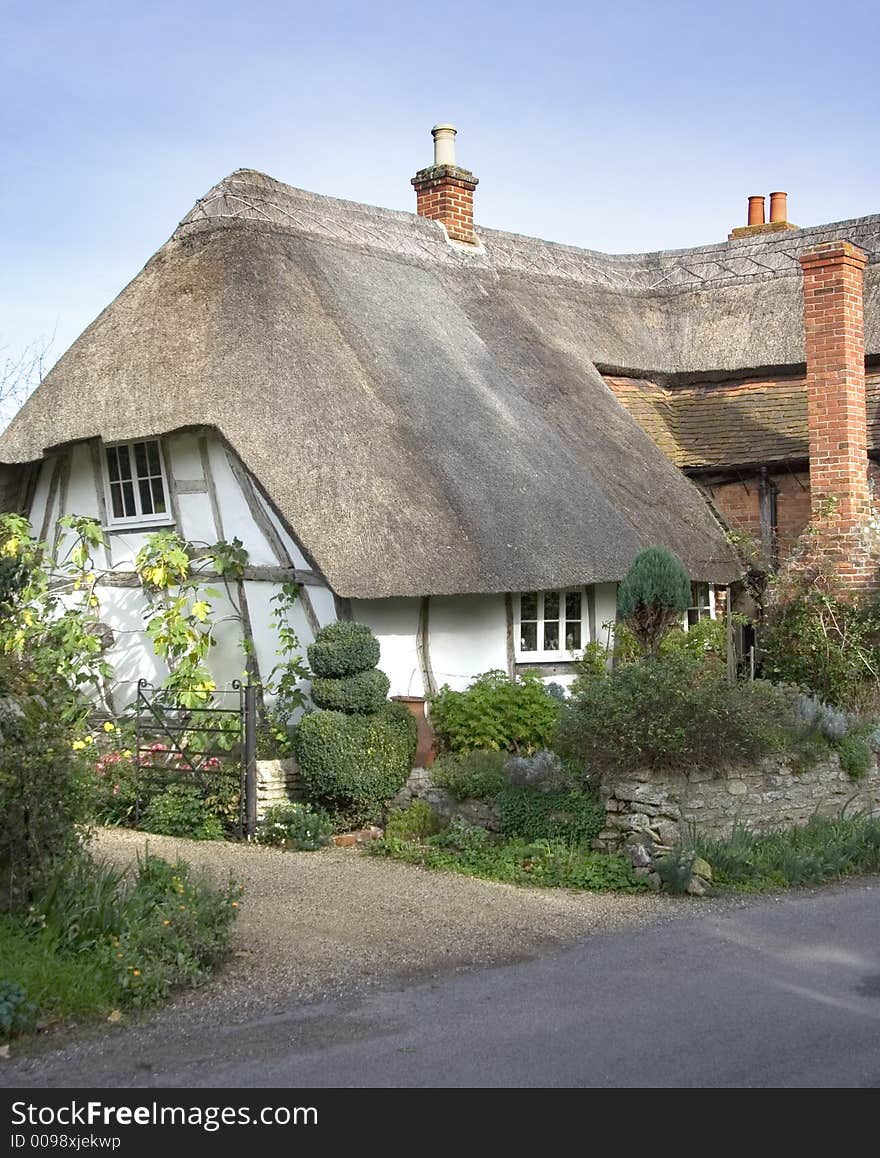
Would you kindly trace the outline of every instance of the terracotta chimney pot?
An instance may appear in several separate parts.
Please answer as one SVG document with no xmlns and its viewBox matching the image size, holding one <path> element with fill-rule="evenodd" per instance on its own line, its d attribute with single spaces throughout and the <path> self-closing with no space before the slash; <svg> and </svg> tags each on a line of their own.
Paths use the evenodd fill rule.
<svg viewBox="0 0 880 1158">
<path fill-rule="evenodd" d="M 759 196 L 750 196 L 748 199 L 748 226 L 761 225 L 765 223 L 765 197 L 761 195 Z"/>
<path fill-rule="evenodd" d="M 784 222 L 788 220 L 787 213 L 787 192 L 772 192 L 770 195 L 770 222 Z"/>
</svg>

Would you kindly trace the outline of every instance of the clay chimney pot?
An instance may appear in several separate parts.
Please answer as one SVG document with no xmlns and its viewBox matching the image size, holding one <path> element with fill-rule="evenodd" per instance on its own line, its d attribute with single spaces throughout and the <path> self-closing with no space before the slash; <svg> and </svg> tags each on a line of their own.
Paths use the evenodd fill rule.
<svg viewBox="0 0 880 1158">
<path fill-rule="evenodd" d="M 765 199 L 763 195 L 758 196 L 749 196 L 748 201 L 748 226 L 765 224 Z"/>
<path fill-rule="evenodd" d="M 774 222 L 778 221 L 785 222 L 788 220 L 787 211 L 787 192 L 772 192 L 770 195 L 770 222 Z"/>
</svg>

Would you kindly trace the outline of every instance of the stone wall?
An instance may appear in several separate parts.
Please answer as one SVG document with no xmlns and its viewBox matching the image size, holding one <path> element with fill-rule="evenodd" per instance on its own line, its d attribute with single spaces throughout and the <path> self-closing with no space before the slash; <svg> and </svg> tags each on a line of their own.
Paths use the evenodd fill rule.
<svg viewBox="0 0 880 1158">
<path fill-rule="evenodd" d="M 458 817 L 472 824 L 483 826 L 491 831 L 498 831 L 500 824 L 499 812 L 496 804 L 477 800 L 459 801 L 433 783 L 430 771 L 423 768 L 415 768 L 411 774 L 407 782 L 391 803 L 391 808 L 405 808 L 415 799 L 422 799 L 431 805 L 438 813 L 451 819 Z"/>
<path fill-rule="evenodd" d="M 694 828 L 703 837 L 728 838 L 736 821 L 756 831 L 804 825 L 815 812 L 828 817 L 865 811 L 880 813 L 880 771 L 875 757 L 870 775 L 857 783 L 841 770 L 836 754 L 804 771 L 793 771 L 782 759 L 767 758 L 746 769 L 736 769 L 720 775 L 702 772 L 683 774 L 640 772 L 602 788 L 606 810 L 606 827 L 596 840 L 596 847 L 609 851 L 618 849 L 630 838 L 643 834 L 654 844 L 671 845 Z"/>
</svg>

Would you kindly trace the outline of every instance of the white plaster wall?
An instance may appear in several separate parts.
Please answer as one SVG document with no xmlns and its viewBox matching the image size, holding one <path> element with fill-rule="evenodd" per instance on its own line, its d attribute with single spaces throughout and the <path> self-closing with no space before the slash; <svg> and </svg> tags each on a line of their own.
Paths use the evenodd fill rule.
<svg viewBox="0 0 880 1158">
<path fill-rule="evenodd" d="M 378 637 L 381 648 L 380 669 L 387 674 L 391 683 L 389 695 L 424 696 L 425 692 L 417 648 L 417 637 L 421 601 L 417 598 L 407 598 L 378 600 L 352 600 L 352 614 L 355 621 L 367 624 Z"/>
<path fill-rule="evenodd" d="M 255 565 L 283 565 L 283 560 L 279 560 L 253 518 L 229 463 L 225 446 L 216 438 L 211 438 L 208 449 L 211 472 L 213 477 L 219 511 L 223 526 L 221 537 L 230 542 L 237 536 L 248 552 L 251 563 Z"/>
<path fill-rule="evenodd" d="M 204 473 L 197 435 L 191 432 L 185 432 L 169 436 L 163 440 L 164 445 L 166 469 L 178 480 L 193 482 L 204 482 Z"/>
<path fill-rule="evenodd" d="M 262 679 L 267 680 L 280 660 L 278 653 L 278 639 L 273 620 L 276 607 L 271 601 L 281 588 L 277 584 L 259 581 L 244 581 L 245 589 L 254 640 L 256 661 Z M 296 634 L 300 644 L 299 653 L 305 661 L 307 646 L 313 641 L 314 635 L 301 600 L 297 600 L 289 613 L 288 620 Z"/>
<path fill-rule="evenodd" d="M 49 493 L 53 464 L 53 460 L 45 460 L 41 466 L 30 509 L 28 515 L 34 535 L 39 536 L 45 514 Z"/>
<path fill-rule="evenodd" d="M 429 652 L 433 673 L 439 687 L 446 684 L 455 690 L 463 690 L 478 675 L 491 669 L 507 670 L 507 625 L 504 595 L 432 596 L 429 606 Z"/>
<path fill-rule="evenodd" d="M 265 513 L 268 520 L 275 530 L 280 540 L 283 545 L 292 564 L 297 569 L 310 570 L 310 565 L 294 540 L 290 535 L 273 509 L 263 497 L 259 489 L 255 485 L 254 490 L 257 501 Z"/>
<path fill-rule="evenodd" d="M 333 593 L 330 589 L 322 585 L 310 585 L 308 587 L 308 594 L 317 620 L 320 627 L 336 621 L 337 617 L 336 610 L 336 605 Z"/>
<path fill-rule="evenodd" d="M 177 498 L 181 525 L 178 529 L 183 538 L 197 546 L 213 545 L 222 537 L 215 526 L 210 499 L 207 493 L 180 493 Z"/>
<path fill-rule="evenodd" d="M 595 601 L 596 641 L 610 653 L 613 646 L 613 625 L 616 621 L 617 609 L 617 583 L 607 583 L 595 585 Z"/>
</svg>

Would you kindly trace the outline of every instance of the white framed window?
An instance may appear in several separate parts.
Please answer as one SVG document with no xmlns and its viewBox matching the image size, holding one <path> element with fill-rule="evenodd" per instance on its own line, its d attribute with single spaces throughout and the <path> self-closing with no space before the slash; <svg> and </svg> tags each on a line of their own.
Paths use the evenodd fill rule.
<svg viewBox="0 0 880 1158">
<path fill-rule="evenodd" d="M 683 626 L 686 631 L 695 626 L 703 619 L 715 619 L 714 585 L 706 583 L 691 582 L 691 605 L 685 614 Z"/>
<path fill-rule="evenodd" d="M 515 653 L 518 661 L 558 661 L 579 657 L 589 638 L 589 624 L 586 591 L 582 588 L 523 593 L 518 596 L 515 623 Z"/>
<path fill-rule="evenodd" d="M 159 439 L 112 444 L 105 447 L 105 461 L 108 520 L 113 525 L 147 525 L 168 524 L 170 520 L 167 478 Z"/>
</svg>

